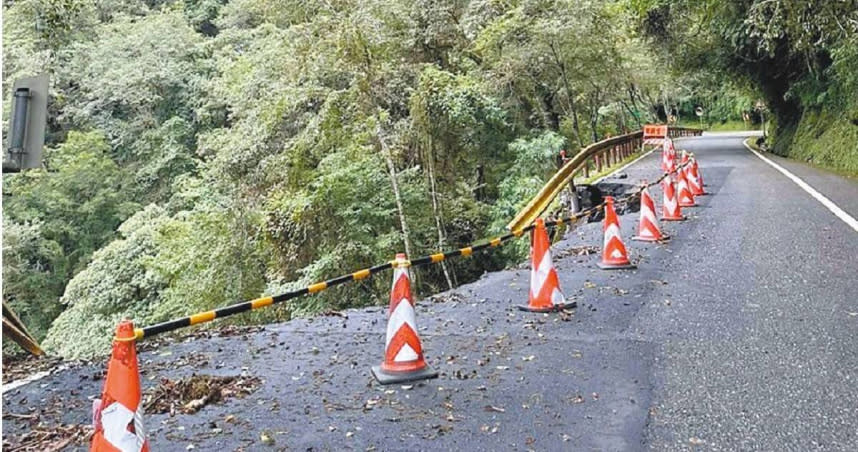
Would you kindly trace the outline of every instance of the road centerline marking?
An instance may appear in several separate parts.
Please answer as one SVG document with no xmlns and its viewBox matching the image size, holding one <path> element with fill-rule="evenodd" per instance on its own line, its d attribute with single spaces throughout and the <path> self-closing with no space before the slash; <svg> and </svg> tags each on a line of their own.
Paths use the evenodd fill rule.
<svg viewBox="0 0 858 452">
<path fill-rule="evenodd" d="M 792 181 L 824 206 L 836 216 L 858 233 L 858 221 L 853 217 L 838 206 L 828 198 L 819 192 L 800 178 L 786 169 L 771 160 L 767 158 L 747 144 L 743 139 L 743 145 L 751 152 L 766 163 L 784 175 Z"/>
</svg>

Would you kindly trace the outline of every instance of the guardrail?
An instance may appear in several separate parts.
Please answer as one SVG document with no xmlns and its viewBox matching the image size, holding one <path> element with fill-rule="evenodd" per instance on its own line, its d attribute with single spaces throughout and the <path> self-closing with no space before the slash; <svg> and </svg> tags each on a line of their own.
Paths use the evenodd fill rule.
<svg viewBox="0 0 858 452">
<path fill-rule="evenodd" d="M 300 289 L 273 296 L 264 297 L 238 303 L 141 328 L 134 329 L 135 339 L 139 340 L 168 332 L 249 311 L 262 308 L 306 295 L 317 293 L 332 287 L 349 282 L 362 280 L 393 267 L 393 260 L 384 263 L 313 284 Z M 406 266 L 417 267 L 435 264 L 454 257 L 469 257 L 475 252 L 497 247 L 510 240 L 521 237 L 534 228 L 536 224 L 532 223 L 500 236 L 464 247 L 444 252 L 440 252 L 408 260 Z M 605 207 L 605 201 L 588 209 L 568 216 L 544 222 L 545 227 L 554 227 L 573 223 Z M 635 191 L 616 199 L 617 204 L 629 201 L 639 196 L 643 188 L 658 185 L 668 176 L 682 169 L 686 165 L 682 164 L 669 173 L 665 173 L 655 181 L 641 186 Z"/>
<path fill-rule="evenodd" d="M 597 172 L 615 165 L 644 148 L 643 137 L 643 130 L 606 139 L 592 144 L 584 148 L 555 173 L 539 192 L 514 218 L 506 227 L 510 230 L 516 230 L 533 223 L 548 208 L 551 203 L 569 183 L 573 182 L 575 175 L 580 172 L 588 178 L 591 159 Z M 673 138 L 702 135 L 702 130 L 698 129 L 675 127 L 668 127 L 668 137 Z"/>
</svg>

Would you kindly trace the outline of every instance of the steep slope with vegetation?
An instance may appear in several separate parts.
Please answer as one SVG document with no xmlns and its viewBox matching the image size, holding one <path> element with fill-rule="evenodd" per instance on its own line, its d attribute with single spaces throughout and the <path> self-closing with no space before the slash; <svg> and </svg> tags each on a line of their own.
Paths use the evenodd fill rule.
<svg viewBox="0 0 858 452">
<path fill-rule="evenodd" d="M 578 146 L 664 116 L 664 101 L 681 95 L 635 35 L 627 8 L 618 2 L 453 0 L 338 1 L 184 0 L 21 0 L 4 5 L 4 93 L 16 77 L 47 71 L 52 84 L 46 168 L 4 178 L 4 294 L 52 353 L 81 357 L 104 351 L 116 320 L 127 315 L 145 324 L 295 287 L 390 259 L 397 250 L 417 255 L 466 243 L 496 232 L 552 172 L 558 150 Z M 350 286 L 245 317 L 239 321 L 266 321 L 325 310 L 382 302 L 389 282 L 381 279 Z M 458 285 L 522 257 L 523 245 L 478 259 L 452 262 L 417 273 L 420 294 Z"/>
<path fill-rule="evenodd" d="M 145 324 L 293 288 L 390 259 L 398 250 L 417 255 L 464 244 L 497 232 L 552 172 L 558 152 L 672 116 L 682 123 L 698 123 L 694 108 L 705 106 L 704 123 L 725 124 L 747 117 L 761 93 L 778 119 L 777 150 L 830 166 L 853 171 L 858 159 L 842 150 L 854 142 L 856 66 L 853 2 L 810 2 L 817 15 L 797 1 L 535 0 L 348 0 L 326 1 L 204 0 L 24 0 L 4 3 L 4 93 L 17 77 L 45 72 L 51 76 L 48 147 L 44 168 L 3 178 L 3 294 L 51 353 L 84 357 L 105 351 L 116 320 L 127 316 Z M 350 285 L 236 319 L 243 322 L 261 322 L 384 301 L 389 284 L 384 278 Z M 422 295 L 452 287 L 519 260 L 527 250 L 523 242 L 482 257 L 419 270 L 415 278 Z M 823 147 L 819 137 L 843 147 Z"/>
</svg>

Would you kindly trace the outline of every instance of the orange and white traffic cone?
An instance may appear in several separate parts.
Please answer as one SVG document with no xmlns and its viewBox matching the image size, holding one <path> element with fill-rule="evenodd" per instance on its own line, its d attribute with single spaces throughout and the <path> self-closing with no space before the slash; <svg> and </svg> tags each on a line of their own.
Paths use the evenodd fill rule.
<svg viewBox="0 0 858 452">
<path fill-rule="evenodd" d="M 551 259 L 550 244 L 543 219 L 538 218 L 531 235 L 531 255 L 532 261 L 531 282 L 528 305 L 518 307 L 522 310 L 533 312 L 550 312 L 573 307 L 574 305 L 566 305 L 564 296 L 560 289 L 558 276 Z"/>
<path fill-rule="evenodd" d="M 658 220 L 655 213 L 655 204 L 646 186 L 646 181 L 643 181 L 643 187 L 641 191 L 641 203 L 638 235 L 633 237 L 632 240 L 651 242 L 655 242 L 667 239 L 667 236 L 663 235 L 660 229 Z"/>
<path fill-rule="evenodd" d="M 101 399 L 94 404 L 96 408 L 93 413 L 95 428 L 90 447 L 91 452 L 149 452 L 149 447 L 143 423 L 143 410 L 136 352 L 134 327 L 131 321 L 126 320 L 121 322 L 117 328 Z"/>
<path fill-rule="evenodd" d="M 605 218 L 603 230 L 604 232 L 604 239 L 602 253 L 602 259 L 598 266 L 603 269 L 628 269 L 637 268 L 630 261 L 625 247 L 620 234 L 620 227 L 617 215 L 614 209 L 614 198 L 608 195 L 605 199 Z"/>
<path fill-rule="evenodd" d="M 705 195 L 709 194 L 705 191 L 705 186 L 703 181 L 702 172 L 699 168 L 698 163 L 696 159 L 692 159 L 692 173 L 696 180 L 701 192 L 699 195 Z M 695 197 L 699 194 L 695 193 Z"/>
<path fill-rule="evenodd" d="M 666 178 L 662 183 L 664 195 L 663 198 L 663 203 L 662 220 L 669 221 L 683 221 L 686 219 L 681 213 L 681 209 L 676 199 L 675 184 L 670 178 Z"/>
<path fill-rule="evenodd" d="M 386 335 L 386 347 L 384 360 L 381 365 L 372 367 L 372 373 L 381 384 L 390 384 L 434 378 L 438 377 L 438 372 L 434 371 L 426 364 L 417 330 L 415 315 L 415 303 L 412 298 L 408 268 L 410 264 L 405 254 L 399 252 L 393 262 L 394 273 L 388 315 L 388 323 Z"/>
<path fill-rule="evenodd" d="M 663 171 L 668 173 L 673 171 L 675 168 L 675 149 L 672 140 L 668 139 L 665 139 L 663 144 L 662 159 L 661 166 Z"/>
<path fill-rule="evenodd" d="M 693 207 L 697 206 L 692 193 L 690 189 L 685 168 L 685 166 L 678 171 L 678 205 L 682 207 Z"/>
<path fill-rule="evenodd" d="M 685 168 L 685 173 L 686 179 L 688 183 L 689 188 L 693 196 L 700 196 L 705 194 L 703 187 L 699 183 L 699 179 L 697 175 L 694 170 L 696 162 L 696 160 L 692 157 L 689 163 Z"/>
</svg>

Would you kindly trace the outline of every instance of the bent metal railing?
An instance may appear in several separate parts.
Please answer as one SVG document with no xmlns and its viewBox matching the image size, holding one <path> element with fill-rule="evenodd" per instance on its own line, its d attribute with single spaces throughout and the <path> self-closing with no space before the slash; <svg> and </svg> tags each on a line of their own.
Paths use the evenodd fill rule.
<svg viewBox="0 0 858 452">
<path fill-rule="evenodd" d="M 580 172 L 587 178 L 591 164 L 599 172 L 620 162 L 626 158 L 644 149 L 644 137 L 643 130 L 606 139 L 589 145 L 584 148 L 555 173 L 536 195 L 514 218 L 506 227 L 510 230 L 517 230 L 532 223 L 548 208 L 551 203 L 574 178 Z M 702 135 L 702 130 L 682 127 L 668 127 L 668 137 L 673 138 Z"/>
</svg>

